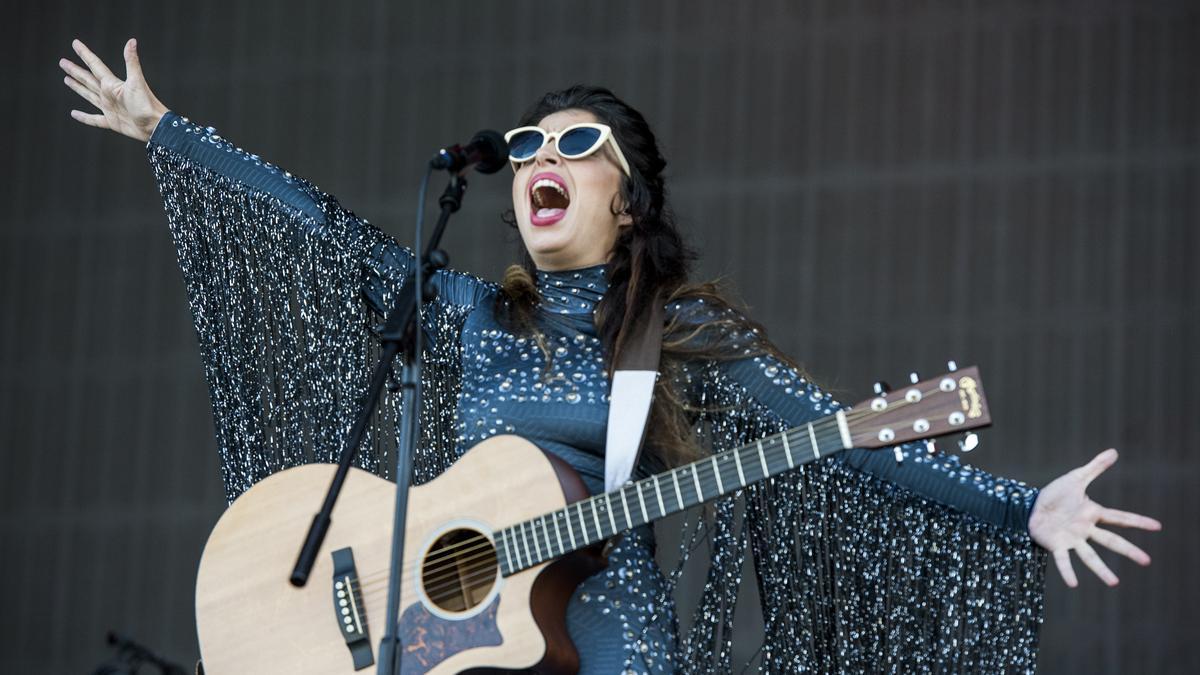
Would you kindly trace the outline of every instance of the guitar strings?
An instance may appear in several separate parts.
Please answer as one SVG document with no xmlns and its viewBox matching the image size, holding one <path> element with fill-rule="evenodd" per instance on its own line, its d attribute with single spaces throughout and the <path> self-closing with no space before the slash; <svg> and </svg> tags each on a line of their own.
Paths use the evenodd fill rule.
<svg viewBox="0 0 1200 675">
<path fill-rule="evenodd" d="M 488 551 L 459 560 L 457 565 L 451 566 L 442 565 L 433 570 L 423 585 L 427 596 L 437 596 L 445 594 L 461 594 L 465 587 L 479 585 L 500 575 L 497 566 L 490 560 L 496 558 L 488 544 Z M 821 435 L 823 442 L 831 441 L 840 437 L 840 430 L 830 428 Z M 378 580 L 361 584 L 365 588 L 371 586 L 373 596 L 377 594 Z M 717 487 L 715 477 L 701 483 L 713 489 Z M 413 579 L 409 573 L 405 578 L 405 585 Z M 778 455 L 777 449 L 773 448 L 773 452 Z M 737 449 L 739 453 L 745 447 Z M 489 558 L 486 562 L 482 558 Z"/>
<path fill-rule="evenodd" d="M 487 549 L 473 555 L 459 559 L 451 564 L 435 565 L 429 572 L 424 584 L 427 593 L 433 595 L 449 592 L 459 592 L 464 585 L 473 585 L 498 574 L 497 566 L 493 561 L 498 558 L 489 540 L 485 540 L 463 553 L 483 549 Z M 822 442 L 827 442 L 837 439 L 840 435 L 840 430 L 830 428 L 821 434 Z M 707 485 L 711 494 L 717 487 L 715 477 L 702 480 L 702 487 Z M 363 586 L 377 587 L 380 578 L 364 581 Z M 779 448 L 772 448 L 773 460 L 780 460 Z M 412 574 L 405 574 L 405 583 L 412 581 Z M 415 571 L 410 564 L 410 572 Z M 747 448 L 738 448 L 739 452 Z"/>
<path fill-rule="evenodd" d="M 480 560 L 480 554 L 463 559 L 457 569 L 442 567 L 427 575 L 424 585 L 426 595 L 432 597 L 451 595 L 455 597 L 461 596 L 464 589 L 483 585 L 499 576 L 498 568 L 489 559 L 486 563 Z M 822 434 L 822 442 L 834 441 L 840 436 L 840 430 L 830 429 Z M 716 477 L 702 481 L 702 486 L 707 484 L 710 494 L 716 489 Z M 378 580 L 363 585 L 372 587 L 372 595 L 378 595 Z M 774 459 L 781 459 L 777 448 L 773 448 Z M 490 549 L 483 554 L 489 558 L 493 557 Z M 739 452 L 745 448 L 738 448 Z"/>
<path fill-rule="evenodd" d="M 766 441 L 781 437 L 786 434 L 790 440 L 792 436 L 798 436 L 807 443 L 808 439 L 803 427 L 797 427 L 784 432 L 767 437 Z M 471 541 L 467 541 L 444 547 L 438 551 L 437 555 L 444 557 L 459 555 L 461 553 L 454 550 L 460 547 L 472 543 Z M 829 432 L 824 429 L 818 434 L 822 436 L 823 442 L 837 437 L 839 435 L 832 431 L 837 427 L 832 427 L 832 420 L 829 424 Z M 848 420 L 852 420 L 858 417 L 865 417 L 874 412 L 867 410 L 861 411 L 849 411 L 847 415 Z M 597 511 L 590 503 L 597 501 L 607 495 L 602 494 L 581 501 L 585 502 L 592 507 L 591 511 Z M 478 548 L 482 546 L 487 547 L 491 547 L 491 542 L 486 540 L 482 542 L 475 544 L 472 549 Z M 539 517 L 543 519 L 547 516 L 566 511 L 567 506 L 563 508 Z M 749 448 L 754 447 L 754 444 L 748 444 L 736 449 L 739 453 Z M 554 528 L 557 534 L 560 535 L 564 532 L 559 525 L 555 524 Z M 530 521 L 521 521 L 520 523 L 516 523 L 508 528 L 501 528 L 507 530 Z M 685 467 L 680 467 L 672 471 L 678 471 L 691 465 L 685 465 Z M 426 561 L 435 560 L 438 558 L 430 556 Z M 530 523 L 530 532 L 535 531 L 533 525 Z M 706 459 L 693 464 L 711 461 Z M 543 530 L 549 531 L 544 525 Z M 724 454 L 718 452 L 717 456 Z M 708 487 L 712 487 L 711 481 Z M 570 518 L 569 513 L 566 517 Z M 708 492 L 712 492 L 711 488 Z"/>
<path fill-rule="evenodd" d="M 446 590 L 446 580 L 453 587 L 484 575 L 493 575 L 497 573 L 495 560 L 499 559 L 499 553 L 491 540 L 484 538 L 463 541 L 439 550 L 435 555 L 425 559 L 424 566 L 429 568 L 425 587 L 437 592 Z M 820 434 L 822 443 L 837 439 L 841 432 L 831 424 L 826 424 Z M 857 420 L 879 414 L 868 409 L 849 411 L 846 418 Z M 415 561 L 408 565 L 404 575 L 404 582 L 411 581 L 417 565 L 422 561 Z M 363 577 L 363 586 L 374 586 L 384 575 L 375 574 Z M 702 486 L 707 485 L 710 495 L 717 483 L 715 476 L 711 479 L 702 479 Z M 804 435 L 793 429 L 773 436 L 771 440 L 781 436 Z M 899 400 L 890 408 L 894 409 L 910 404 L 907 400 Z M 562 533 L 561 527 L 555 522 L 556 540 Z M 548 538 L 548 529 L 543 517 L 543 536 Z M 739 453 L 753 446 L 749 444 L 734 450 Z M 773 459 L 778 460 L 778 448 L 772 448 Z M 529 529 L 536 541 L 536 531 L 532 522 Z M 471 543 L 471 548 L 460 551 L 454 550 Z M 540 545 L 535 543 L 535 551 L 541 556 Z M 603 494 L 586 501 L 595 502 Z M 552 556 L 545 558 L 540 558 L 539 562 L 558 556 Z M 756 482 L 764 477 L 760 477 L 749 482 Z M 596 511 L 594 502 L 591 510 Z M 444 560 L 453 557 L 453 561 Z"/>
<path fill-rule="evenodd" d="M 448 574 L 431 575 L 423 585 L 427 596 L 435 597 L 447 594 L 460 595 L 466 587 L 479 585 L 500 575 L 495 564 L 482 562 L 481 557 L 492 557 L 490 551 L 482 555 L 476 555 L 462 560 L 459 569 L 450 569 Z M 386 592 L 386 588 L 379 588 L 379 580 L 361 585 L 365 588 L 371 586 L 371 596 L 377 598 L 380 590 Z M 822 435 L 823 442 L 837 439 L 840 435 L 840 431 L 831 430 Z M 715 478 L 701 483 L 715 490 L 717 486 Z M 413 580 L 411 575 L 406 575 L 405 584 Z M 440 567 L 438 572 L 446 571 L 446 567 Z"/>
<path fill-rule="evenodd" d="M 471 540 L 444 547 L 433 555 L 425 558 L 424 563 L 427 567 L 432 563 L 437 563 L 429 573 L 432 576 L 444 570 L 448 570 L 451 577 L 456 573 L 454 568 L 466 562 L 470 562 L 482 556 L 491 557 L 491 552 L 496 549 L 491 540 L 484 538 L 474 538 Z M 702 491 L 715 495 L 718 491 L 716 477 L 701 479 Z M 822 443 L 835 439 L 840 433 L 834 428 L 821 431 Z M 777 460 L 781 459 L 778 448 L 772 448 L 768 451 L 773 455 L 772 459 Z M 370 582 L 378 580 L 379 575 L 362 576 L 365 582 Z M 564 530 L 555 522 L 556 540 L 560 537 Z M 584 545 L 579 548 L 601 541 L 600 538 L 592 542 L 590 534 Z M 543 537 L 548 537 L 550 528 L 543 526 Z M 418 563 L 414 562 L 405 571 L 411 573 Z M 530 531 L 535 540 L 537 536 L 534 526 L 530 525 Z M 535 551 L 541 556 L 541 543 L 535 545 Z M 737 449 L 739 453 L 752 446 L 744 446 Z M 456 550 L 471 543 L 471 547 L 460 551 Z M 461 557 L 469 552 L 477 555 L 466 557 Z M 590 508 L 595 512 L 595 505 L 589 503 Z M 510 527 L 514 527 L 529 521 L 523 521 Z M 589 498 L 588 502 L 593 502 L 598 498 Z M 411 574 L 407 574 L 406 578 L 411 578 Z M 455 558 L 446 562 L 447 558 Z M 495 557 L 499 557 L 498 552 Z M 690 481 L 686 484 L 691 485 Z M 710 460 L 701 460 L 706 462 Z"/>
<path fill-rule="evenodd" d="M 414 561 L 404 567 L 403 576 L 404 583 L 412 580 L 418 566 L 428 569 L 426 587 L 428 591 L 441 592 L 487 575 L 497 575 L 499 571 L 495 562 L 499 560 L 499 550 L 489 538 L 474 538 L 445 547 L 423 561 Z M 819 446 L 840 436 L 840 428 L 827 421 L 820 434 Z M 360 577 L 361 587 L 374 587 L 382 580 L 386 580 L 387 573 L 381 571 Z M 865 409 L 846 411 L 847 421 L 859 421 L 884 412 Z M 766 438 L 772 440 L 785 436 L 804 436 L 803 427 L 797 427 Z M 716 477 L 701 479 L 702 490 L 706 485 L 710 494 L 718 487 Z M 894 410 L 911 404 L 906 398 L 894 402 L 888 409 Z M 606 495 L 598 495 L 587 500 L 595 518 L 597 500 Z M 739 453 L 755 445 L 748 444 L 729 451 Z M 562 530 L 555 520 L 556 539 L 561 536 Z M 543 536 L 549 537 L 544 515 L 543 520 Z M 770 451 L 778 459 L 778 447 L 772 447 Z M 536 541 L 536 530 L 531 522 L 530 529 Z M 503 529 L 509 529 L 530 521 L 523 521 Z M 535 549 L 541 557 L 540 547 L 535 542 Z M 455 550 L 469 544 L 470 548 L 459 551 Z M 542 558 L 536 565 L 550 558 Z M 749 482 L 762 480 L 764 476 Z M 723 494 L 730 492 L 717 490 Z M 727 454 L 719 453 L 715 457 Z"/>
<path fill-rule="evenodd" d="M 431 559 L 440 564 L 432 565 L 425 583 L 427 589 L 435 593 L 459 587 L 463 584 L 474 582 L 485 576 L 492 577 L 497 575 L 496 562 L 499 556 L 489 539 L 475 539 L 471 548 L 456 552 L 452 550 L 473 542 L 461 542 L 438 551 L 438 558 L 426 558 L 426 566 Z M 835 431 L 833 425 L 822 425 L 828 427 L 820 434 L 823 442 L 837 439 L 841 430 Z M 405 582 L 412 580 L 417 560 L 406 569 Z M 364 577 L 363 586 L 375 586 L 380 578 L 373 574 L 371 579 Z M 869 417 L 874 411 L 865 410 L 859 415 L 847 415 L 848 419 Z M 711 494 L 716 478 L 709 479 L 703 480 L 702 485 L 707 485 Z M 778 448 L 772 448 L 773 459 L 778 461 Z M 543 536 L 548 538 L 548 528 L 543 520 Z M 897 401 L 895 408 L 907 405 L 908 401 Z M 561 529 L 555 521 L 556 539 L 561 533 Z M 736 449 L 738 454 L 752 446 L 748 445 Z M 456 558 L 448 564 L 442 560 L 452 556 Z M 536 533 L 531 523 L 530 530 L 536 540 Z M 535 549 L 541 557 L 540 547 L 535 542 Z M 794 430 L 790 430 L 786 434 L 792 437 Z M 466 557 L 461 557 L 467 553 L 475 553 Z M 757 482 L 761 477 L 750 482 Z"/>
<path fill-rule="evenodd" d="M 465 558 L 456 566 L 441 566 L 426 576 L 424 582 L 426 596 L 433 597 L 461 593 L 464 587 L 480 585 L 497 577 L 499 571 L 491 560 L 493 552 L 489 551 Z M 826 442 L 834 440 L 840 436 L 840 429 L 830 429 L 823 432 L 821 441 Z M 702 486 L 708 484 L 712 495 L 718 487 L 715 478 L 702 480 Z M 363 584 L 375 590 L 381 580 L 377 579 Z M 775 459 L 780 459 L 778 449 L 774 449 Z M 545 558 L 534 565 L 549 560 Z M 485 562 L 484 557 L 491 558 Z M 739 452 L 745 448 L 737 448 Z"/>
</svg>

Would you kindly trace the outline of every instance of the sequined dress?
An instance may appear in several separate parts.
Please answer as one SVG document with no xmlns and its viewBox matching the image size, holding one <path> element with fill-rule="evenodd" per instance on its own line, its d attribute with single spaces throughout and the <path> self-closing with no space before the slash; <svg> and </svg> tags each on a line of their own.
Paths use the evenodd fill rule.
<svg viewBox="0 0 1200 675">
<path fill-rule="evenodd" d="M 586 673 L 724 672 L 732 669 L 730 629 L 746 551 L 752 553 L 765 626 L 757 663 L 768 672 L 1000 670 L 1032 670 L 1035 662 L 1044 557 L 1028 538 L 1026 524 L 1037 491 L 916 446 L 903 446 L 906 461 L 898 464 L 892 455 L 853 450 L 748 488 L 696 516 L 693 538 L 709 539 L 710 567 L 698 607 L 689 620 L 676 618 L 674 594 L 680 570 L 659 570 L 651 528 L 630 531 L 612 553 L 608 568 L 580 585 L 568 606 L 568 625 Z M 352 419 L 377 347 L 372 333 L 412 266 L 411 252 L 312 186 L 232 145 L 216 133 L 169 112 L 147 146 L 164 199 L 205 361 L 228 495 L 231 500 L 263 476 L 301 462 L 334 460 L 339 439 Z M 430 480 L 474 444 L 497 434 L 516 433 L 570 462 L 595 494 L 603 488 L 608 381 L 592 315 L 607 286 L 603 266 L 565 272 L 538 272 L 538 326 L 551 353 L 549 359 L 534 339 L 505 331 L 494 315 L 497 285 L 460 272 L 438 272 L 438 300 L 426 317 L 425 390 L 415 481 Z M 756 333 L 705 331 L 730 311 L 690 299 L 667 306 L 668 316 L 736 358 L 688 363 L 671 376 L 696 411 L 693 424 L 710 449 L 719 450 L 834 412 L 839 404 L 785 364 L 752 348 Z M 387 477 L 399 401 L 391 394 L 383 402 L 358 464 Z"/>
</svg>

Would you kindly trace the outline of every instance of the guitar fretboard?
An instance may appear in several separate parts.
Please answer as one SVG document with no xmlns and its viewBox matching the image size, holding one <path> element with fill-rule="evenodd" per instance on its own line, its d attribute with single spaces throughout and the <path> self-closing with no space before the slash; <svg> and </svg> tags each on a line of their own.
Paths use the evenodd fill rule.
<svg viewBox="0 0 1200 675">
<path fill-rule="evenodd" d="M 735 491 L 757 482 L 849 447 L 845 416 L 838 413 L 734 449 L 629 484 L 618 490 L 573 503 L 564 508 L 513 525 L 493 533 L 502 574 L 506 576 L 609 538 L 622 531 L 643 525 Z"/>
</svg>

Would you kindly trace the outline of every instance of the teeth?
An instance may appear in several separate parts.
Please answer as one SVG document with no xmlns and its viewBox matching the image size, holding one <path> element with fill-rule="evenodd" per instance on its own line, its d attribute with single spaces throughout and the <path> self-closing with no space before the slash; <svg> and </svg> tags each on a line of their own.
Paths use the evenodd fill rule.
<svg viewBox="0 0 1200 675">
<path fill-rule="evenodd" d="M 557 182 L 547 178 L 536 180 L 532 188 L 535 192 L 540 187 L 550 187 L 557 191 L 561 195 L 566 196 L 566 192 Z"/>
<path fill-rule="evenodd" d="M 561 196 L 565 200 L 569 201 L 569 197 L 565 189 L 557 182 L 548 178 L 543 178 L 534 182 L 531 188 L 531 194 L 532 200 L 535 206 L 545 206 L 545 193 L 538 190 L 545 187 L 551 188 Z"/>
</svg>

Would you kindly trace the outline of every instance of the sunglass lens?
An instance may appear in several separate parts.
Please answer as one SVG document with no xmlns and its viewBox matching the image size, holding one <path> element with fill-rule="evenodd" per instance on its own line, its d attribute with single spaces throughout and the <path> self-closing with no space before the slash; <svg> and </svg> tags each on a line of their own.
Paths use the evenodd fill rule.
<svg viewBox="0 0 1200 675">
<path fill-rule="evenodd" d="M 532 158 L 541 147 L 543 143 L 543 136 L 541 132 L 533 130 L 526 130 L 514 135 L 509 142 L 509 153 L 512 158 L 519 160 L 526 160 Z"/>
<path fill-rule="evenodd" d="M 588 127 L 580 127 L 570 131 L 558 139 L 558 147 L 559 153 L 566 157 L 572 157 L 581 155 L 592 149 L 598 142 L 601 136 L 601 130 Z"/>
</svg>

